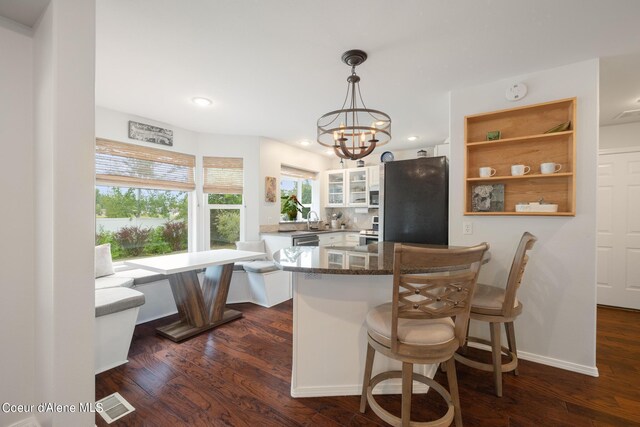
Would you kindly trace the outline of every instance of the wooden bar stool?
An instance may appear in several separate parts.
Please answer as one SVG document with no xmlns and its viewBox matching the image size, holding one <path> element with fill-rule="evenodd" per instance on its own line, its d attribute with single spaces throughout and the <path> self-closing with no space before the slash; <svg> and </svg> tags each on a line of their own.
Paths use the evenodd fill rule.
<svg viewBox="0 0 640 427">
<path fill-rule="evenodd" d="M 481 262 L 488 245 L 484 243 L 473 247 L 453 249 L 438 249 L 410 245 L 396 244 L 394 248 L 394 266 L 393 301 L 371 309 L 367 315 L 368 343 L 360 411 L 365 413 L 367 402 L 376 414 L 386 422 L 394 426 L 449 426 L 454 419 L 457 427 L 462 426 L 454 357 L 455 352 L 465 340 L 470 308 L 470 299 L 475 287 Z M 449 406 L 443 418 L 429 422 L 414 422 L 410 420 L 412 387 L 413 380 L 428 385 L 443 397 Z M 391 378 L 402 378 L 402 396 L 401 417 L 394 415 L 382 408 L 373 398 L 373 389 L 378 383 Z M 413 372 L 413 364 L 433 364 L 446 363 L 449 391 L 432 379 Z M 388 357 L 402 362 L 402 371 L 388 371 L 371 378 L 374 357 L 377 351 Z"/>
<path fill-rule="evenodd" d="M 489 345 L 492 350 L 492 364 L 483 363 L 469 358 L 462 354 L 456 352 L 455 359 L 461 363 L 474 368 L 489 372 L 493 372 L 496 396 L 502 397 L 502 373 L 512 371 L 518 376 L 517 366 L 518 362 L 515 334 L 513 321 L 522 312 L 523 306 L 516 296 L 517 291 L 520 285 L 528 259 L 526 252 L 532 248 L 537 238 L 527 231 L 522 236 L 514 257 L 508 278 L 506 288 L 491 286 L 479 283 L 473 296 L 471 308 L 470 319 L 490 323 L 490 341 L 474 337 L 467 337 L 467 342 L 474 342 Z M 501 324 L 504 324 L 507 338 L 508 348 L 501 346 Z M 502 364 L 501 359 L 503 353 L 510 359 L 507 363 Z"/>
</svg>

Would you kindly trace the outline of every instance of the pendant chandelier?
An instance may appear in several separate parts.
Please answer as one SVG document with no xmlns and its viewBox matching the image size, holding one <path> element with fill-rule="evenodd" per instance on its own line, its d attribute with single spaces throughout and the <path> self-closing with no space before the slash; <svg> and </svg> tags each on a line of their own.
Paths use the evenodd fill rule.
<svg viewBox="0 0 640 427">
<path fill-rule="evenodd" d="M 347 79 L 348 84 L 346 97 L 341 109 L 329 112 L 320 117 L 317 122 L 317 142 L 322 145 L 333 149 L 337 156 L 344 159 L 356 160 L 367 156 L 378 146 L 388 143 L 391 139 L 391 117 L 383 112 L 367 108 L 362 99 L 359 84 L 360 78 L 356 73 L 355 68 L 367 59 L 367 54 L 360 50 L 349 50 L 342 55 L 342 61 L 351 67 L 351 74 Z"/>
</svg>

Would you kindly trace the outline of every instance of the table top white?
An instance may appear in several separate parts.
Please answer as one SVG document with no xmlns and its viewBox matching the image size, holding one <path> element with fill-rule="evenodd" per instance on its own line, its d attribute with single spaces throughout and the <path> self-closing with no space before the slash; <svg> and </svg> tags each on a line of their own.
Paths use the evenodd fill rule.
<svg viewBox="0 0 640 427">
<path fill-rule="evenodd" d="M 265 253 L 227 249 L 214 250 L 166 255 L 125 261 L 125 264 L 133 267 L 140 268 L 167 275 L 194 270 L 210 266 L 228 264 L 240 261 L 254 259 L 258 257 L 266 255 Z"/>
</svg>

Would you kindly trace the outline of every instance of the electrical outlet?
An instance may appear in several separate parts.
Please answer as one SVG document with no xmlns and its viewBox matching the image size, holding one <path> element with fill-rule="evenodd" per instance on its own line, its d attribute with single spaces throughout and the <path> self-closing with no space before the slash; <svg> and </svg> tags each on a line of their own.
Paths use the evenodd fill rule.
<svg viewBox="0 0 640 427">
<path fill-rule="evenodd" d="M 472 235 L 473 233 L 473 226 L 472 222 L 465 221 L 464 223 L 463 221 L 463 234 L 468 235 Z"/>
</svg>

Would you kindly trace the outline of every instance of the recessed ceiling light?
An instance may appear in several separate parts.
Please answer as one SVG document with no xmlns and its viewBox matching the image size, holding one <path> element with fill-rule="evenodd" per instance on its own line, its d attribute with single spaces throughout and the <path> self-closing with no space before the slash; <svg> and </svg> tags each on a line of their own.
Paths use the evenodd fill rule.
<svg viewBox="0 0 640 427">
<path fill-rule="evenodd" d="M 418 137 L 416 136 L 412 136 L 408 137 L 409 142 L 410 141 L 414 141 L 418 140 Z"/>
<path fill-rule="evenodd" d="M 192 102 L 197 105 L 203 107 L 209 106 L 213 103 L 212 102 L 210 99 L 202 97 L 194 97 L 193 99 L 192 97 Z"/>
<path fill-rule="evenodd" d="M 330 155 L 334 154 L 334 150 L 332 149 L 328 149 L 324 152 L 328 155 Z"/>
<path fill-rule="evenodd" d="M 307 146 L 311 143 L 310 142 L 309 140 L 301 140 L 299 143 L 302 145 Z"/>
</svg>

